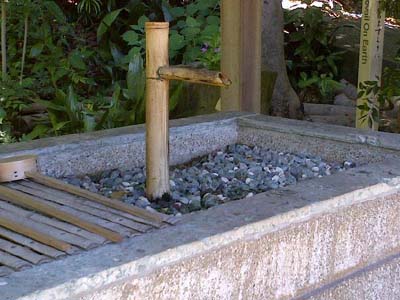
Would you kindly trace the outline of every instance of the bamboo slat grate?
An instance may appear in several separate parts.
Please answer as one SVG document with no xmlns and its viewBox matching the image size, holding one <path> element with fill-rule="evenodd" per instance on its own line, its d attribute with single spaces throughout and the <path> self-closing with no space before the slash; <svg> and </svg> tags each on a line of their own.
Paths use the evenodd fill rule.
<svg viewBox="0 0 400 300">
<path fill-rule="evenodd" d="M 21 175 L 21 170 L 15 171 L 15 180 L 0 180 L 0 208 L 0 277 L 44 263 L 50 262 L 65 256 L 71 255 L 92 249 L 108 243 L 119 243 L 125 239 L 134 237 L 175 223 L 176 219 L 160 213 L 138 208 L 67 184 L 62 181 L 39 174 L 31 167 Z M 4 163 L 0 162 L 0 178 L 5 176 Z"/>
</svg>

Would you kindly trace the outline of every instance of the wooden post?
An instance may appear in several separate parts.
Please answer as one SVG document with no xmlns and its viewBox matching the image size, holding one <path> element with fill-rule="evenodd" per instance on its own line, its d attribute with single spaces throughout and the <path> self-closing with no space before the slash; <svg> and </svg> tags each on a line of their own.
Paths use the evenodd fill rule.
<svg viewBox="0 0 400 300">
<path fill-rule="evenodd" d="M 169 130 L 168 126 L 169 114 L 169 80 L 164 80 L 159 77 L 158 70 L 162 67 L 169 66 L 169 23 L 153 22 L 148 22 L 146 26 L 146 116 L 146 192 L 147 196 L 151 201 L 160 198 L 165 194 L 169 194 L 170 190 L 169 185 Z"/>
<path fill-rule="evenodd" d="M 4 82 L 7 78 L 7 44 L 6 35 L 7 27 L 6 29 L 7 19 L 7 8 L 8 0 L 0 0 L 1 4 L 1 42 L 2 62 L 2 79 Z"/>
<path fill-rule="evenodd" d="M 379 8 L 381 1 L 377 0 L 363 0 L 362 19 L 360 43 L 359 72 L 358 86 L 361 82 L 370 81 L 379 81 L 380 84 L 382 72 L 383 49 L 384 44 L 385 15 L 384 10 L 380 12 Z M 369 128 L 368 120 L 367 118 L 361 119 L 367 112 L 357 109 L 356 118 L 356 128 Z M 365 104 L 367 99 L 358 99 L 357 106 Z M 374 121 L 372 129 L 378 130 L 379 124 Z"/>
<path fill-rule="evenodd" d="M 221 91 L 222 100 L 221 107 L 223 111 L 244 111 L 260 113 L 261 109 L 261 41 L 262 19 L 262 0 L 221 0 L 221 7 L 222 45 L 222 57 L 221 66 L 222 72 L 228 76 L 232 81 L 232 85 L 229 89 L 225 89 Z"/>
</svg>

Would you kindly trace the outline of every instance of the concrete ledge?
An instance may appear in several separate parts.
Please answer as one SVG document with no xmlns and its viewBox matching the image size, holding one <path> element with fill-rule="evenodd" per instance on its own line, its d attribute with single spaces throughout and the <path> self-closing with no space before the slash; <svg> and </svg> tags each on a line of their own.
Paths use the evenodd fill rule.
<svg viewBox="0 0 400 300">
<path fill-rule="evenodd" d="M 207 211 L 185 216 L 179 225 L 127 241 L 119 245 L 109 245 L 96 250 L 12 275 L 7 280 L 7 285 L 2 287 L 3 299 L 33 300 L 86 299 L 109 300 L 120 299 L 288 299 L 313 290 L 397 251 L 400 244 L 400 204 L 398 196 L 400 177 L 394 175 L 400 167 L 400 162 L 372 165 L 348 172 L 311 181 L 306 181 L 296 186 L 271 193 L 260 194 L 252 198 L 226 204 Z"/>
<path fill-rule="evenodd" d="M 35 154 L 39 156 L 39 168 L 42 173 L 57 177 L 90 174 L 112 169 L 128 169 L 144 165 L 145 147 L 145 125 L 140 125 L 83 134 L 69 135 L 61 137 L 44 139 L 30 142 L 6 145 L 0 146 L 0 158 L 30 154 Z M 235 143 L 237 139 L 237 130 L 236 119 L 240 116 L 245 116 L 250 114 L 230 113 L 209 115 L 171 121 L 170 138 L 171 155 L 170 160 L 172 165 L 187 162 L 194 158 L 225 147 L 230 144 Z"/>
<path fill-rule="evenodd" d="M 400 140 L 397 135 L 383 134 L 371 134 L 360 131 L 341 132 L 341 127 L 322 125 L 250 115 L 221 115 L 189 120 L 171 129 L 174 161 L 179 162 L 235 142 L 254 144 L 282 151 L 305 152 L 331 159 L 354 159 L 362 165 L 357 168 L 327 177 L 302 182 L 294 186 L 257 195 L 251 198 L 225 204 L 206 211 L 184 216 L 178 225 L 140 236 L 117 245 L 108 245 L 101 248 L 13 274 L 0 281 L 3 300 L 73 300 L 179 299 L 303 299 L 333 295 L 330 299 L 363 299 L 359 298 L 342 298 L 350 289 L 341 286 L 357 287 L 364 280 L 371 282 L 371 291 L 379 291 L 380 281 L 398 268 L 389 267 L 372 275 L 360 276 L 384 259 L 388 261 L 400 253 L 400 161 L 398 147 Z M 61 174 L 56 170 L 66 167 L 69 173 L 99 170 L 124 163 L 135 164 L 143 163 L 143 128 L 135 127 L 136 133 L 123 133 L 113 137 L 114 131 L 99 133 L 100 138 L 90 137 L 87 141 L 47 146 L 37 149 L 20 149 L 13 153 L 37 150 L 41 157 L 42 168 L 52 174 Z M 101 154 L 93 159 L 85 156 L 97 151 Z M 89 168 L 77 166 L 86 161 L 90 162 Z M 0 147 L 2 155 L 13 155 Z"/>
<path fill-rule="evenodd" d="M 272 149 L 279 151 L 301 153 L 321 156 L 325 159 L 333 161 L 353 160 L 359 164 L 371 163 L 385 160 L 392 157 L 398 157 L 400 149 L 400 136 L 396 134 L 378 132 L 374 132 L 339 126 L 285 119 L 265 116 L 256 115 L 254 116 L 243 117 L 238 119 L 239 130 L 238 139 L 240 143 L 255 145 Z"/>
<path fill-rule="evenodd" d="M 325 288 L 296 299 L 297 300 L 307 299 L 314 300 L 361 299 L 365 300 L 388 299 L 400 299 L 400 256 L 397 254 L 380 261 L 370 267 L 352 274 Z"/>
</svg>

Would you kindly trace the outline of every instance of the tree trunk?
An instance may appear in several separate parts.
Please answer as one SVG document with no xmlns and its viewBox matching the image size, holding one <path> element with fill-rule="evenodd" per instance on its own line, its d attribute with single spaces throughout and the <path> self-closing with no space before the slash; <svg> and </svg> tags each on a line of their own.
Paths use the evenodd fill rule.
<svg viewBox="0 0 400 300">
<path fill-rule="evenodd" d="M 293 89 L 289 81 L 286 68 L 286 64 L 284 52 L 284 36 L 283 31 L 284 25 L 283 12 L 281 0 L 264 0 L 263 11 L 263 24 L 262 39 L 263 46 L 262 55 L 263 67 L 270 71 L 278 73 L 272 99 L 272 114 L 278 116 L 294 118 L 301 118 L 303 115 L 301 108 L 301 104 L 297 95 Z"/>
</svg>

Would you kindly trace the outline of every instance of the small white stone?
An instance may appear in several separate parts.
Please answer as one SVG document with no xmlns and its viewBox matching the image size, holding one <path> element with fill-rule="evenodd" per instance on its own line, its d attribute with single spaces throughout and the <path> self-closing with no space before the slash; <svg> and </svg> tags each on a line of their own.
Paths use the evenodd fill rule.
<svg viewBox="0 0 400 300">
<path fill-rule="evenodd" d="M 147 210 L 151 212 L 157 213 L 157 211 L 153 208 L 151 206 L 147 206 L 146 209 Z"/>
<path fill-rule="evenodd" d="M 8 284 L 8 282 L 4 281 L 0 281 L 0 286 L 4 286 Z"/>
<path fill-rule="evenodd" d="M 123 188 L 126 190 L 124 191 L 133 192 L 134 188 L 130 186 L 131 187 L 127 187 Z"/>
<path fill-rule="evenodd" d="M 124 187 L 128 187 L 132 185 L 128 182 L 122 182 L 122 184 Z"/>
<path fill-rule="evenodd" d="M 249 171 L 248 173 L 250 176 L 254 176 L 254 173 Z"/>
<path fill-rule="evenodd" d="M 174 181 L 172 180 L 170 180 L 170 185 L 171 187 L 175 187 L 176 185 Z"/>
<path fill-rule="evenodd" d="M 276 175 L 272 177 L 272 181 L 277 182 L 279 181 L 280 177 L 281 176 Z"/>
<path fill-rule="evenodd" d="M 250 194 L 247 194 L 246 198 L 249 198 L 254 196 L 254 194 L 252 193 L 248 193 Z"/>
<path fill-rule="evenodd" d="M 320 171 L 319 167 L 313 167 L 312 170 L 314 172 L 319 172 Z"/>
<path fill-rule="evenodd" d="M 253 180 L 251 178 L 247 178 L 245 182 L 246 184 L 250 184 Z"/>
<path fill-rule="evenodd" d="M 221 181 L 225 182 L 223 183 L 228 183 L 229 181 L 229 179 L 225 177 L 221 177 Z"/>
</svg>

